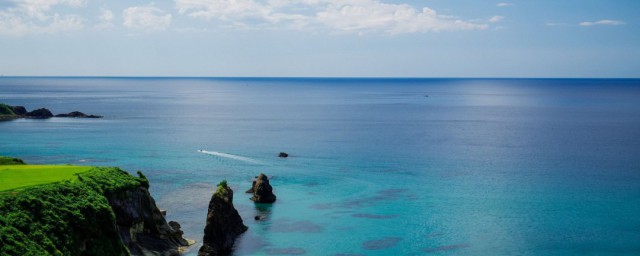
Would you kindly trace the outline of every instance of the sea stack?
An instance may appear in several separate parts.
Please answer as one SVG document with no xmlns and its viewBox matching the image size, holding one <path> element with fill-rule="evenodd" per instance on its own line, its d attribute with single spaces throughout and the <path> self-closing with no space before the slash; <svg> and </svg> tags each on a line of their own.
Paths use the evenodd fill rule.
<svg viewBox="0 0 640 256">
<path fill-rule="evenodd" d="M 257 203 L 272 203 L 276 201 L 276 197 L 272 191 L 272 186 L 270 185 L 268 177 L 264 173 L 260 173 L 253 182 L 252 188 L 246 192 L 254 194 L 251 200 Z"/>
<path fill-rule="evenodd" d="M 198 252 L 198 256 L 228 255 L 232 253 L 233 246 L 237 237 L 248 229 L 244 224 L 238 212 L 234 207 L 233 202 L 233 191 L 227 185 L 226 181 L 222 181 L 218 185 L 217 189 L 210 200 L 203 241 L 203 245 Z"/>
</svg>

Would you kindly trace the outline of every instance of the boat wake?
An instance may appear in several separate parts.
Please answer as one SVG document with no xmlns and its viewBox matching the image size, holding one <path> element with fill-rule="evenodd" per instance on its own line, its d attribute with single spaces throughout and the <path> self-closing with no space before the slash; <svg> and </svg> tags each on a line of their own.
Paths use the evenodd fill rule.
<svg viewBox="0 0 640 256">
<path fill-rule="evenodd" d="M 213 151 L 202 150 L 198 150 L 198 152 L 205 154 L 216 156 L 224 158 L 236 160 L 249 163 L 256 164 L 262 164 L 262 163 L 256 160 L 247 157 L 236 155 L 219 152 Z"/>
</svg>

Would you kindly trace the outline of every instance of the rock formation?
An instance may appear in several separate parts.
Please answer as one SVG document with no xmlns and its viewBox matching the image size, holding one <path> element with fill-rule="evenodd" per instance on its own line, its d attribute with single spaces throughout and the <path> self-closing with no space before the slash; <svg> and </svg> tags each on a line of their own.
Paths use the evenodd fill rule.
<svg viewBox="0 0 640 256">
<path fill-rule="evenodd" d="M 21 116 L 27 114 L 27 111 L 25 107 L 23 106 L 12 106 L 12 109 L 15 114 Z"/>
<path fill-rule="evenodd" d="M 101 118 L 104 116 L 96 115 L 88 115 L 79 111 L 74 111 L 69 113 L 53 115 L 49 109 L 43 108 L 38 109 L 28 112 L 24 106 L 11 106 L 1 103 L 0 104 L 0 120 L 10 120 L 18 118 L 39 118 L 41 119 L 53 117 L 62 117 L 85 118 Z"/>
<path fill-rule="evenodd" d="M 176 222 L 172 221 L 168 223 L 156 205 L 155 201 L 148 191 L 148 187 L 142 186 L 134 189 L 130 189 L 112 194 L 108 194 L 107 198 L 112 209 L 116 217 L 116 223 L 120 237 L 125 246 L 127 246 L 132 255 L 180 255 L 180 247 L 188 246 L 194 243 L 192 241 L 188 241 L 182 237 L 183 233 L 180 229 L 180 225 Z"/>
<path fill-rule="evenodd" d="M 88 115 L 84 113 L 78 111 L 74 111 L 67 114 L 58 114 L 54 116 L 57 117 L 63 117 L 80 118 L 102 118 L 102 116 L 94 115 Z"/>
<path fill-rule="evenodd" d="M 198 252 L 198 256 L 227 255 L 231 254 L 236 238 L 248 229 L 244 224 L 238 212 L 233 205 L 233 191 L 227 185 L 226 181 L 222 181 L 218 186 L 216 192 L 213 194 L 209 204 L 207 219 L 204 232 L 203 245 Z"/>
<path fill-rule="evenodd" d="M 35 118 L 48 118 L 53 117 L 53 115 L 48 109 L 44 108 L 40 108 L 32 111 L 25 114 L 26 117 Z"/>
<path fill-rule="evenodd" d="M 272 203 L 276 201 L 276 197 L 272 191 L 272 185 L 271 187 L 268 177 L 262 173 L 255 177 L 257 178 L 252 182 L 252 188 L 245 192 L 253 194 L 251 200 L 257 203 Z"/>
<path fill-rule="evenodd" d="M 283 158 L 287 158 L 289 156 L 288 153 L 282 152 L 280 152 L 278 157 Z"/>
</svg>

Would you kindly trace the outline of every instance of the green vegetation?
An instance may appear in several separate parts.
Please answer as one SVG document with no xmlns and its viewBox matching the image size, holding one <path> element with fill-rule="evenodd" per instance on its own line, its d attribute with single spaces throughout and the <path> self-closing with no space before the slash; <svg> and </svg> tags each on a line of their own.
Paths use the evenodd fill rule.
<svg viewBox="0 0 640 256">
<path fill-rule="evenodd" d="M 75 174 L 82 173 L 94 168 L 95 167 L 83 166 L 57 165 L 26 165 L 0 165 L 0 192 L 2 191 L 56 182 L 65 181 L 63 180 L 72 181 L 78 180 Z"/>
<path fill-rule="evenodd" d="M 0 116 L 4 115 L 9 116 L 15 116 L 15 114 L 12 107 L 8 105 L 1 103 L 0 104 Z"/>
<path fill-rule="evenodd" d="M 222 180 L 217 186 L 217 188 L 215 194 L 217 194 L 222 195 L 222 194 L 224 189 L 228 188 L 227 182 L 226 180 Z"/>
<path fill-rule="evenodd" d="M 118 168 L 66 166 L 0 166 L 1 172 L 14 172 L 10 179 L 16 179 L 29 186 L 16 190 L 6 190 L 0 193 L 0 255 L 129 255 L 128 249 L 122 244 L 115 222 L 115 215 L 107 199 L 124 195 L 130 190 L 149 184 L 145 177 L 135 177 Z M 50 182 L 57 178 L 57 182 L 38 185 L 33 184 L 44 182 L 37 175 L 27 176 L 19 175 L 30 171 L 51 177 Z M 28 177 L 39 180 L 34 183 Z M 60 172 L 55 176 L 51 172 Z"/>
<path fill-rule="evenodd" d="M 25 162 L 23 160 L 16 158 L 0 156 L 0 165 L 18 165 L 25 164 Z"/>
</svg>

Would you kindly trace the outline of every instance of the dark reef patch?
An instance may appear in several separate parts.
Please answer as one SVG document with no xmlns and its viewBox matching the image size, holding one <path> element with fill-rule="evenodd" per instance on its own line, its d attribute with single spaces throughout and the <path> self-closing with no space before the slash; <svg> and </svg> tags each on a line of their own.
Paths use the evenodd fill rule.
<svg viewBox="0 0 640 256">
<path fill-rule="evenodd" d="M 306 254 L 306 250 L 305 250 L 301 248 L 291 247 L 289 248 L 275 248 L 267 249 L 265 250 L 266 254 L 271 255 L 302 255 Z"/>
<path fill-rule="evenodd" d="M 336 207 L 334 204 L 328 203 L 323 203 L 319 204 L 315 204 L 310 206 L 310 208 L 320 210 L 325 210 L 332 209 Z"/>
<path fill-rule="evenodd" d="M 366 214 L 352 214 L 351 216 L 356 218 L 360 218 L 377 219 L 389 219 L 398 217 L 398 215 L 397 214 L 387 215 Z"/>
<path fill-rule="evenodd" d="M 320 233 L 324 231 L 323 227 L 319 225 L 309 221 L 294 221 L 287 219 L 274 220 L 270 230 L 274 232 L 289 233 L 297 232 L 300 233 Z"/>
<path fill-rule="evenodd" d="M 393 247 L 402 239 L 398 237 L 388 237 L 384 238 L 375 240 L 369 240 L 362 243 L 362 248 L 368 250 L 379 250 Z"/>
<path fill-rule="evenodd" d="M 358 199 L 350 200 L 342 203 L 341 207 L 346 208 L 353 208 L 368 207 L 373 206 L 381 202 L 389 201 L 402 200 L 415 200 L 415 195 L 410 194 L 408 189 L 385 189 L 377 192 L 371 196 Z"/>
<path fill-rule="evenodd" d="M 457 244 L 455 245 L 448 245 L 435 247 L 422 249 L 423 252 L 430 253 L 437 252 L 454 250 L 469 247 L 469 245 L 467 244 Z"/>
<path fill-rule="evenodd" d="M 250 232 L 247 232 L 242 235 L 242 239 L 238 240 L 234 249 L 234 255 L 249 255 L 258 253 L 266 247 L 271 245 L 264 237 L 256 235 Z"/>
</svg>

